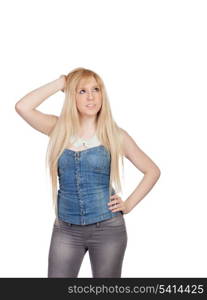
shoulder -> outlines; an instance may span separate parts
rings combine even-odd
[[[126,157],[127,155],[127,148],[129,142],[130,144],[134,142],[135,142],[129,134],[125,129],[120,127],[120,134],[125,151],[126,156],[125,154]]]
[[[145,173],[155,168],[158,173],[160,172],[160,171],[158,167],[154,162],[138,145],[135,140],[131,137],[127,131],[122,128],[120,128],[122,137],[123,147],[124,156],[130,161],[134,164],[134,166],[138,168],[141,172]]]
[[[126,130],[120,127],[120,133],[122,141],[123,146],[124,154],[125,157],[129,158],[129,147],[132,147],[135,143],[135,141],[133,139]]]

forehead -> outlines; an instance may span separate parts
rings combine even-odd
[[[88,77],[90,78],[81,79],[78,85],[78,88],[88,88],[92,87],[97,86],[97,82],[94,77]]]

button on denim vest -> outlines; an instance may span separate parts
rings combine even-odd
[[[110,173],[111,157],[110,152],[102,145],[93,147],[79,151],[75,151],[65,148],[58,160],[58,172],[59,186],[57,198],[57,210],[58,218],[68,223],[80,225],[85,225],[108,219],[119,214],[123,214],[123,211],[113,212],[109,209],[108,203],[110,200],[110,194],[109,183]],[[112,187],[111,195],[115,194],[114,188]]]

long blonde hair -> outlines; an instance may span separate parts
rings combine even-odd
[[[64,149],[68,147],[69,141],[71,136],[77,134],[80,128],[80,123],[79,114],[76,105],[76,90],[80,80],[89,78],[93,76],[97,82],[100,89],[102,100],[102,104],[101,108],[97,114],[96,125],[96,130],[97,136],[101,144],[110,152],[111,156],[110,185],[110,192],[114,183],[116,193],[122,192],[120,176],[120,169],[119,162],[121,157],[122,167],[124,166],[123,159],[123,137],[122,130],[113,119],[109,102],[105,86],[103,81],[98,74],[91,70],[83,68],[76,68],[66,75],[65,96],[64,103],[59,118],[49,136],[50,137],[46,153],[46,164],[49,168],[49,172],[52,186],[52,199],[56,214],[57,216],[57,166],[58,160]]]

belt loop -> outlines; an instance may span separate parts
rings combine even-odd
[[[97,222],[96,225],[96,227],[100,227],[100,222]]]

